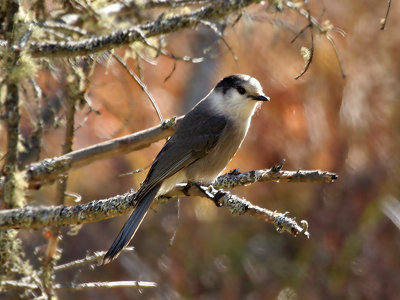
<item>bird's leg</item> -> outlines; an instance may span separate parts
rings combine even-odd
[[[220,199],[228,194],[228,192],[220,190],[217,190],[219,191],[215,194],[213,199],[217,206],[219,206],[218,203],[219,199]]]
[[[217,207],[221,206],[219,202],[220,199],[229,193],[230,192],[228,192],[221,190],[217,190],[211,186],[206,187],[201,185],[197,183],[192,183],[192,185],[196,186],[206,197],[212,199],[216,205]]]
[[[183,192],[186,196],[190,196],[189,191],[193,186],[197,186],[199,189],[199,185],[193,182],[187,182],[186,186],[184,187],[182,191],[183,191]]]

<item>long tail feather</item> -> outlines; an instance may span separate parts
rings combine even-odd
[[[159,185],[152,189],[140,200],[129,218],[121,230],[106,254],[105,255],[103,260],[103,264],[105,264],[116,258],[125,246],[127,246],[134,235],[145,216],[150,206],[160,187]]]

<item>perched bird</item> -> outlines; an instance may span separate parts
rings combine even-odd
[[[260,101],[269,101],[269,97],[265,96],[259,82],[254,78],[247,75],[238,74],[226,77],[219,81],[215,88],[192,109],[185,115],[175,132],[163,147],[153,162],[145,180],[135,195],[136,205],[133,212],[104,257],[103,263],[107,263],[116,258],[122,249],[129,243],[146,214],[154,198],[168,192],[177,184],[183,182],[194,182],[204,184],[209,184],[218,176],[237,151],[246,135],[253,115]]]

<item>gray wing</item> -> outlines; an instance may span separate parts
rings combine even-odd
[[[227,125],[227,121],[225,117],[216,115],[211,116],[204,112],[193,112],[192,109],[181,122],[173,136],[167,142],[158,154],[151,167],[146,179],[137,194],[137,199],[139,199],[155,186],[167,178],[201,158],[214,149],[223,132]]]

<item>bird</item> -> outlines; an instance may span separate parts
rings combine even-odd
[[[103,259],[103,265],[116,258],[124,247],[128,245],[144,218],[152,202],[155,198],[168,192],[178,183],[187,182],[194,182],[200,184],[209,184],[217,178],[240,147],[248,131],[253,115],[261,103],[270,100],[264,93],[261,85],[257,79],[245,74],[236,74],[222,78],[212,90],[189,111],[181,121],[174,133],[167,141],[154,160],[144,181],[134,196],[135,207],[131,215],[124,225]]]

